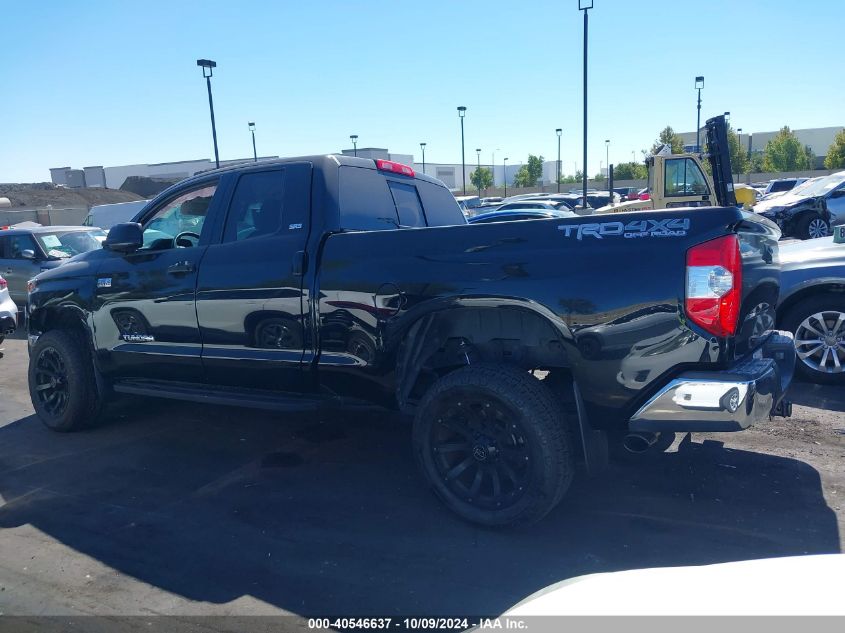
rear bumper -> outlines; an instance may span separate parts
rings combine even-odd
[[[773,415],[789,411],[789,406],[779,407],[794,374],[795,353],[792,335],[787,332],[776,332],[770,336],[758,354],[724,371],[704,372],[697,371],[683,373],[665,386],[629,419],[629,430],[637,432],[719,432],[743,430],[756,423],[767,420]]]
[[[0,335],[8,335],[15,331],[17,327],[17,308],[13,301],[9,300],[0,302]]]

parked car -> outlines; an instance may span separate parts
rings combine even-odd
[[[148,200],[141,200],[128,202],[99,205],[93,206],[82,223],[83,226],[100,228],[107,231],[113,226],[117,224],[131,221],[143,208],[147,204]]]
[[[578,217],[574,212],[554,209],[524,208],[515,208],[515,209],[503,211],[499,210],[492,212],[479,215],[469,219],[467,223],[474,224],[480,224],[521,220],[542,219],[567,218]]]
[[[818,179],[806,186],[802,186],[794,192],[788,192],[775,198],[761,201],[753,207],[753,211],[775,222],[781,227],[784,237],[794,237],[800,239],[808,239],[829,236],[831,227],[845,223],[845,170]]]
[[[6,280],[0,275],[0,345],[4,341],[5,337],[13,333],[17,327],[17,319],[18,309],[16,304],[10,297]]]
[[[28,307],[29,387],[34,410],[45,426],[57,431],[75,431],[108,416],[114,393],[286,411],[355,404],[380,404],[413,416],[412,453],[427,483],[447,507],[466,520],[489,526],[535,523],[558,505],[572,482],[578,454],[590,473],[606,466],[608,433],[625,435],[633,448],[652,445],[661,431],[737,431],[789,412],[783,400],[791,378],[795,352],[791,337],[770,330],[779,286],[777,227],[737,208],[675,209],[630,214],[599,223],[595,217],[466,225],[458,203],[442,183],[395,162],[335,154],[240,164],[199,174],[160,193],[134,222],[113,226],[102,248],[77,256],[71,264],[41,273],[31,282]],[[631,388],[616,379],[625,348],[657,332],[686,341],[679,354],[655,349],[645,361],[653,372]],[[596,361],[580,353],[574,332],[603,325],[606,340],[616,340],[612,328],[623,327],[625,341],[614,354]],[[207,210],[190,230],[159,221],[173,216],[188,201]],[[623,319],[650,306],[662,307],[647,319]],[[155,240],[144,240],[149,227],[157,227]]]
[[[60,265],[67,259],[76,255],[100,248],[106,235],[101,229],[75,226],[39,226],[23,228],[11,228],[0,230],[0,272],[6,279],[11,297],[18,305],[25,305],[27,297],[27,282],[41,272]]]
[[[477,196],[456,196],[455,199],[466,217],[470,217],[476,214],[478,210],[482,205],[481,197]]]
[[[636,200],[637,198],[638,188],[634,187],[616,187],[612,190],[618,194],[619,194],[621,200]]]
[[[786,244],[781,246],[781,283],[780,302],[777,309],[777,322],[780,327],[794,334],[798,373],[810,381],[845,385],[845,225],[835,230],[842,235],[842,243],[836,243],[833,237],[828,237]]]
[[[774,179],[769,182],[764,190],[763,195],[764,197],[773,197],[779,194],[786,193],[807,180],[807,178],[783,178],[781,179]]]
[[[535,199],[524,200],[508,203],[497,207],[496,211],[525,210],[529,209],[542,210],[547,210],[554,211],[561,208],[570,209],[569,205],[562,201],[554,201],[546,199],[541,200]]]

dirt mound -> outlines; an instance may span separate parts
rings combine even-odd
[[[0,184],[0,196],[9,198],[12,208],[41,208],[49,206],[55,208],[90,207],[95,205],[133,201],[144,199],[133,192],[101,188],[90,188],[72,189],[56,186],[51,183],[18,183]]]

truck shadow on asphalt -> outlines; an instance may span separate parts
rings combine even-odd
[[[224,603],[246,595],[298,614],[496,614],[548,584],[581,574],[637,568],[713,563],[754,558],[839,552],[837,519],[823,498],[818,473],[805,463],[791,459],[725,448],[718,442],[683,441],[676,452],[649,454],[629,463],[617,463],[598,479],[579,478],[562,504],[537,526],[513,530],[480,529],[454,518],[425,488],[412,461],[409,426],[386,413],[341,413],[330,417],[282,416],[181,403],[131,400],[116,408],[116,421],[91,431],[66,435],[50,433],[32,415],[0,428],[0,529],[30,524],[61,543],[120,572],[190,600]]]

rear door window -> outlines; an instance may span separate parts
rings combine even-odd
[[[348,166],[344,166],[340,168],[339,183],[339,197],[341,221],[341,228],[349,230],[361,230],[366,231],[395,229],[400,224],[394,201],[384,176],[375,170]]]

